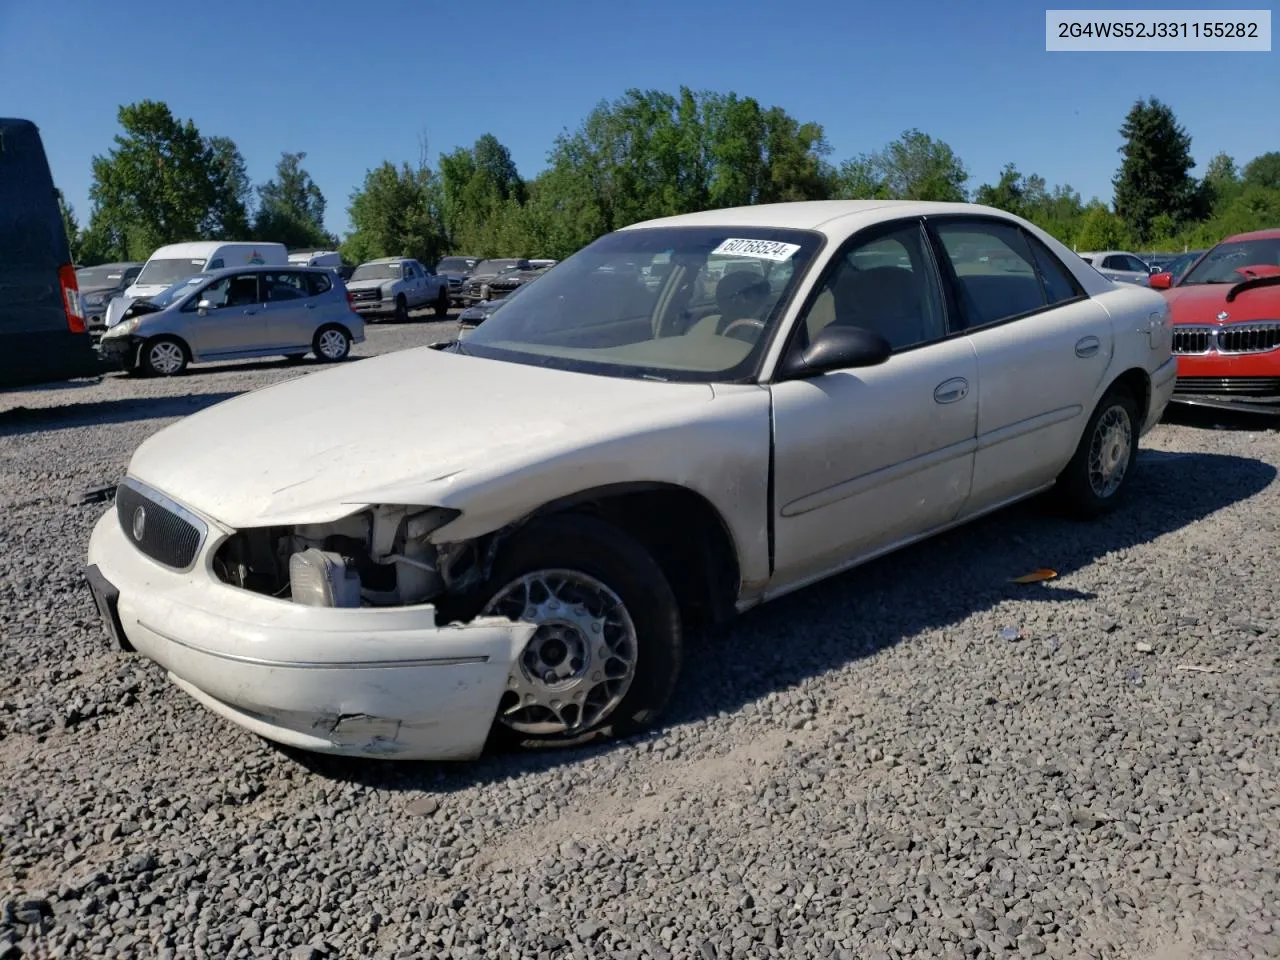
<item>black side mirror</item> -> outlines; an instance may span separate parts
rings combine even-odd
[[[790,354],[784,361],[780,373],[784,379],[797,379],[817,376],[833,370],[874,366],[885,362],[892,353],[892,347],[888,340],[879,334],[862,328],[845,326],[828,326],[818,334],[805,350]]]

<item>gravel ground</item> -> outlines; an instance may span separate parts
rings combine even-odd
[[[137,443],[169,422],[225,396],[300,373],[276,362],[198,367],[175,381],[128,380],[0,394],[0,632],[7,669],[0,698],[0,854],[0,957],[575,957],[654,958],[997,956],[1188,958],[1280,957],[1280,850],[1275,565],[1280,434],[1250,425],[1191,420],[1162,425],[1147,439],[1131,505],[1103,525],[1072,525],[1029,503],[765,607],[743,618],[727,640],[701,642],[687,653],[686,681],[661,729],[642,739],[589,750],[491,756],[467,765],[380,764],[293,756],[227,724],[188,700],[146,661],[110,650],[80,576],[87,535],[106,505],[68,506],[68,493],[118,478]],[[445,337],[451,323],[372,326],[362,356]],[[1012,586],[1010,578],[1045,565],[1061,575],[1045,585]]]

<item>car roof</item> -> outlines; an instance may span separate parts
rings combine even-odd
[[[218,268],[213,270],[203,271],[196,276],[217,277],[228,275],[239,275],[258,272],[267,273],[278,273],[284,271],[292,273],[299,272],[331,275],[335,272],[332,267],[316,266],[310,266],[295,264],[276,264],[272,265],[254,264]]]
[[[954,214],[964,214],[992,216],[1018,223],[1021,219],[998,208],[971,203],[900,200],[832,200],[828,201],[800,201],[742,206],[684,214],[641,222],[621,229],[628,230],[656,227],[705,226],[797,229],[818,231],[833,239],[843,239],[856,230],[879,222],[912,216]]]
[[[414,258],[403,256],[392,256],[390,257],[383,257],[365,261],[360,265],[369,264],[397,263],[414,260]]]
[[[119,262],[111,262],[79,267],[78,270],[120,268],[125,269],[137,266],[144,266],[143,262],[135,261],[123,261]]]
[[[1280,228],[1270,228],[1238,234],[1226,238],[1223,242],[1231,242],[1251,240],[1276,239],[1280,239]]]

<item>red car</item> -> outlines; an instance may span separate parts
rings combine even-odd
[[[1173,324],[1173,352],[1179,360],[1173,402],[1228,409],[1280,414],[1280,228],[1246,233],[1227,238],[1200,257],[1176,282],[1170,273],[1154,274],[1149,285],[1163,291],[1170,305]]]

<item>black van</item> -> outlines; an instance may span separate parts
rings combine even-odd
[[[43,144],[37,126],[28,120],[0,118],[0,387],[42,383],[96,374],[102,370],[86,326],[68,241]]]

